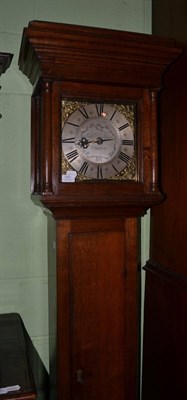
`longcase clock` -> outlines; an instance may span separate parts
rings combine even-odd
[[[157,120],[157,95],[162,85],[162,74],[181,52],[172,40],[165,40],[142,34],[48,22],[32,21],[23,32],[19,61],[19,67],[33,85],[31,133],[32,137],[31,154],[32,165],[31,188],[33,201],[44,209],[48,219],[49,233],[49,301],[51,357],[51,387],[57,391],[53,398],[67,400],[136,400],[139,395],[139,318],[140,248],[139,220],[149,207],[163,200],[158,183]]]

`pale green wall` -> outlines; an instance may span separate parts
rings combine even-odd
[[[36,19],[95,26],[149,33],[151,32],[151,0],[0,0],[0,51],[13,53],[14,57],[10,68],[1,77],[0,112],[4,115],[0,122],[0,313],[15,312],[20,313],[27,329],[44,363],[48,368],[48,328],[47,283],[47,221],[41,210],[32,204],[30,197],[30,99],[32,89],[27,79],[18,69],[18,57],[23,27],[28,25],[28,21]],[[148,238],[149,218],[145,217],[142,224],[143,239],[142,244],[142,252],[143,263],[148,257]]]

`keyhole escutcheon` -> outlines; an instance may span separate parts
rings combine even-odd
[[[78,369],[76,375],[77,373],[77,382],[80,382],[78,383],[83,384],[85,382],[83,370],[82,369]]]

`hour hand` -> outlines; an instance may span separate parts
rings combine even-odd
[[[79,146],[85,149],[88,148],[89,144],[94,143],[99,144],[97,145],[101,145],[103,142],[107,141],[111,141],[115,139],[113,138],[108,138],[104,139],[100,137],[98,137],[95,139],[89,141],[86,137],[82,137],[80,141],[78,143]]]
[[[80,141],[79,139],[78,145],[83,148],[86,149],[88,147],[89,143],[91,143],[86,137],[82,137]]]
[[[99,139],[99,141],[103,139],[99,138],[95,139],[92,140],[88,140],[86,137],[82,137],[80,141],[79,139],[78,145],[83,148],[85,149],[88,148],[89,144],[93,143],[97,143],[100,144],[102,143],[98,143],[98,139]]]

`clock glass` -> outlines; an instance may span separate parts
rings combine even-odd
[[[116,179],[114,180],[130,179],[135,180],[136,175],[135,154],[135,104],[127,104],[123,105],[103,103],[85,103],[66,101],[62,100],[62,181],[66,182],[75,181],[91,180]]]

